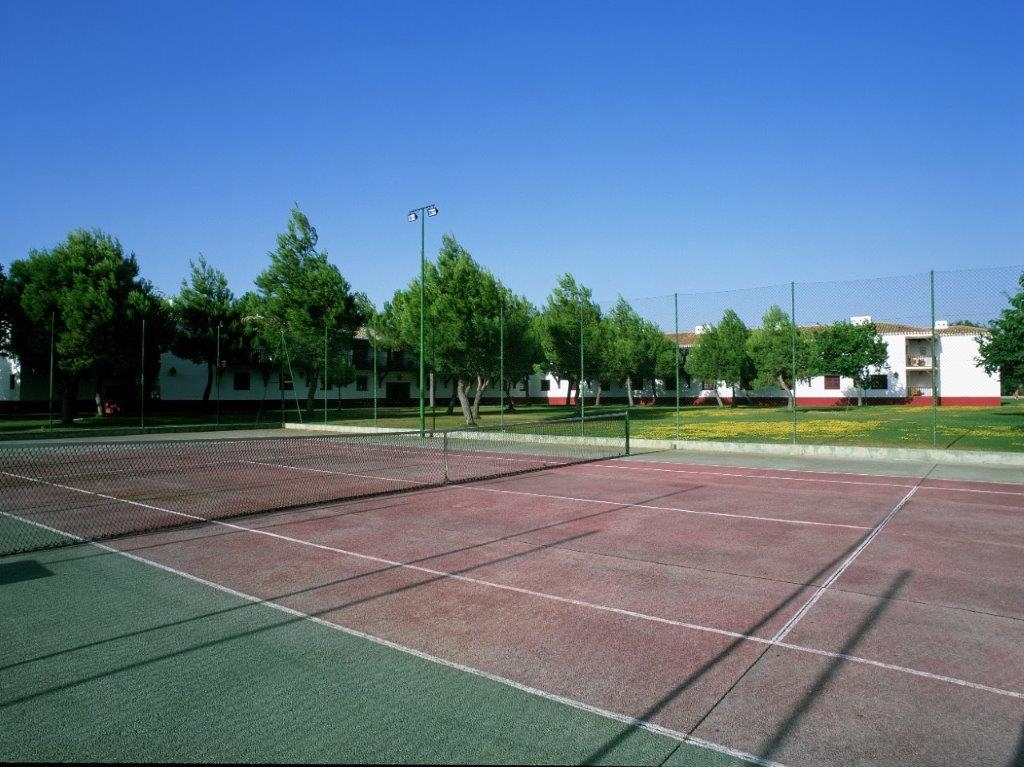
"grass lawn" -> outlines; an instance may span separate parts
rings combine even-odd
[[[796,434],[798,443],[873,446],[932,447],[979,450],[1024,451],[1024,400],[1005,399],[1001,407],[942,407],[938,408],[883,405],[797,409]],[[794,416],[784,408],[742,406],[721,408],[711,405],[681,408],[677,415],[672,405],[634,407],[631,412],[633,438],[706,440],[734,442],[791,443]],[[16,439],[30,437],[140,433],[138,417],[84,417],[69,429],[48,426],[48,417],[7,416],[0,419],[0,438]],[[379,407],[375,419],[373,408],[329,408],[327,423],[412,429],[419,427],[418,408],[414,407]],[[497,406],[481,407],[481,426],[577,416],[578,409],[540,405],[522,405],[502,417]],[[164,414],[157,412],[145,416],[146,432],[212,429],[218,425],[215,417],[196,414]],[[281,409],[273,408],[261,411],[221,413],[219,426],[230,428],[272,427],[280,425]],[[426,424],[429,429],[457,428],[465,424],[458,410],[448,416],[444,406],[426,410]],[[588,406],[588,415],[623,411],[623,405]],[[300,416],[304,423],[325,423],[322,408]],[[294,406],[284,413],[289,422],[301,420]]]

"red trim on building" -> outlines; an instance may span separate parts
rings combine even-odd
[[[798,396],[796,400],[797,407],[826,407],[841,406],[847,404],[848,399],[842,396],[836,397],[820,397]]]
[[[939,405],[958,406],[1001,406],[1001,399],[999,396],[991,397],[948,397],[940,396],[939,401]]]

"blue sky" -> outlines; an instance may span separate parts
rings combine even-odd
[[[597,3],[191,3],[0,3],[0,161],[0,258],[5,265],[36,248],[50,248],[76,227],[100,227],[138,255],[144,277],[173,295],[199,251],[226,273],[236,295],[250,289],[296,202],[320,231],[320,243],[352,284],[379,305],[418,271],[419,229],[404,219],[409,208],[436,202],[441,214],[426,225],[428,254],[448,231],[513,289],[540,305],[562,272],[571,271],[600,299],[635,298],[776,284],[1024,263],[1024,3],[857,2]]]

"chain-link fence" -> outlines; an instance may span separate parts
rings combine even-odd
[[[998,371],[985,372],[979,346],[988,337],[989,323],[1010,307],[1010,298],[1020,292],[1024,266],[942,272],[926,272],[898,277],[810,283],[794,281],[755,289],[666,295],[625,301],[639,316],[655,326],[679,348],[677,369],[626,382],[605,381],[604,400],[629,399],[636,407],[634,436],[660,439],[1024,450],[1024,400],[1019,400],[1019,381]],[[599,301],[602,315],[608,318],[620,301]]]
[[[980,353],[991,326],[1020,291],[1024,265],[831,282],[784,281],[762,288],[595,300],[583,285],[564,279],[532,321],[530,307],[508,293],[498,304],[434,306],[437,296],[425,296],[421,339],[419,296],[406,309],[414,338],[398,345],[371,324],[354,334],[330,327],[302,333],[258,316],[262,331],[223,331],[203,357],[187,359],[173,353],[141,325],[129,345],[138,351],[124,371],[78,382],[77,415],[119,426],[151,429],[198,423],[209,426],[344,422],[434,431],[459,425],[467,412],[475,423],[500,426],[519,418],[558,417],[631,407],[637,439],[832,444],[1024,450],[1024,403],[1012,371],[985,371]],[[49,410],[46,433],[61,425],[61,384],[43,364],[35,370],[10,370],[12,405]],[[465,368],[453,371],[452,358]]]

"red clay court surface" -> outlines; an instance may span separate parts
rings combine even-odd
[[[535,474],[237,519],[119,539],[109,544],[138,557],[392,643],[579,703],[742,752],[763,763],[810,765],[866,764],[1017,765],[1024,763],[1024,485],[801,471],[687,465],[670,461],[624,459],[554,469]]]

